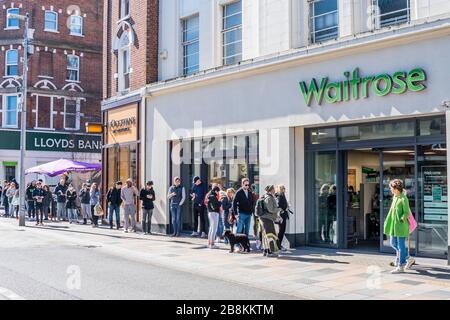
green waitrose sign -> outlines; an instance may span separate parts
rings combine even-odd
[[[64,152],[101,153],[102,143],[101,136],[89,135],[82,135],[41,132],[27,132],[26,149],[30,151],[41,151]],[[20,131],[0,131],[0,149],[13,150],[20,150]]]
[[[319,83],[314,78],[310,81],[309,86],[304,82],[300,82],[300,90],[303,95],[305,103],[310,107],[313,97],[320,106],[324,99],[326,103],[331,104],[353,100],[357,100],[360,98],[368,98],[370,90],[377,96],[381,97],[391,94],[402,94],[408,91],[415,92],[419,92],[426,89],[425,83],[427,79],[425,71],[420,68],[416,68],[408,72],[402,71],[396,72],[391,75],[386,73],[373,76],[364,77],[360,77],[359,69],[357,68],[350,72],[344,72],[346,80],[338,82],[329,82],[328,77],[322,78]]]

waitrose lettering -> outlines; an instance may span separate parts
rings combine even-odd
[[[419,92],[426,89],[425,83],[427,79],[425,71],[420,68],[416,68],[408,72],[400,71],[393,74],[382,74],[374,76],[360,77],[360,73],[358,67],[351,72],[344,72],[346,80],[338,82],[329,82],[328,77],[321,78],[319,86],[315,78],[311,80],[309,86],[304,82],[300,82],[300,90],[308,107],[311,106],[313,96],[319,106],[324,101],[331,104],[348,101],[352,99],[356,100],[369,97],[369,91],[371,91],[377,96],[381,97],[390,94],[402,94],[408,91],[415,92]]]

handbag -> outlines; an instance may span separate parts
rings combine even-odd
[[[97,203],[94,208],[94,215],[97,216],[102,216],[104,215],[103,210],[100,204],[98,203]]]
[[[235,223],[236,219],[232,213],[230,212],[228,215],[228,220],[229,224],[233,225]]]
[[[415,230],[417,227],[417,223],[411,210],[410,209],[408,218],[409,228],[409,233],[412,234]]]

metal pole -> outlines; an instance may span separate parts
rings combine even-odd
[[[19,166],[20,180],[19,193],[20,203],[19,222],[19,226],[25,226],[25,194],[26,190],[25,181],[25,168],[24,161],[25,157],[26,141],[26,121],[27,99],[27,82],[28,60],[28,42],[29,16],[30,15],[26,14],[25,21],[25,26],[23,46],[23,69],[22,84],[21,119],[20,148],[20,157]]]

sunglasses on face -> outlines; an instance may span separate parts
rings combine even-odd
[[[249,184],[245,184],[244,187],[249,187]]]

